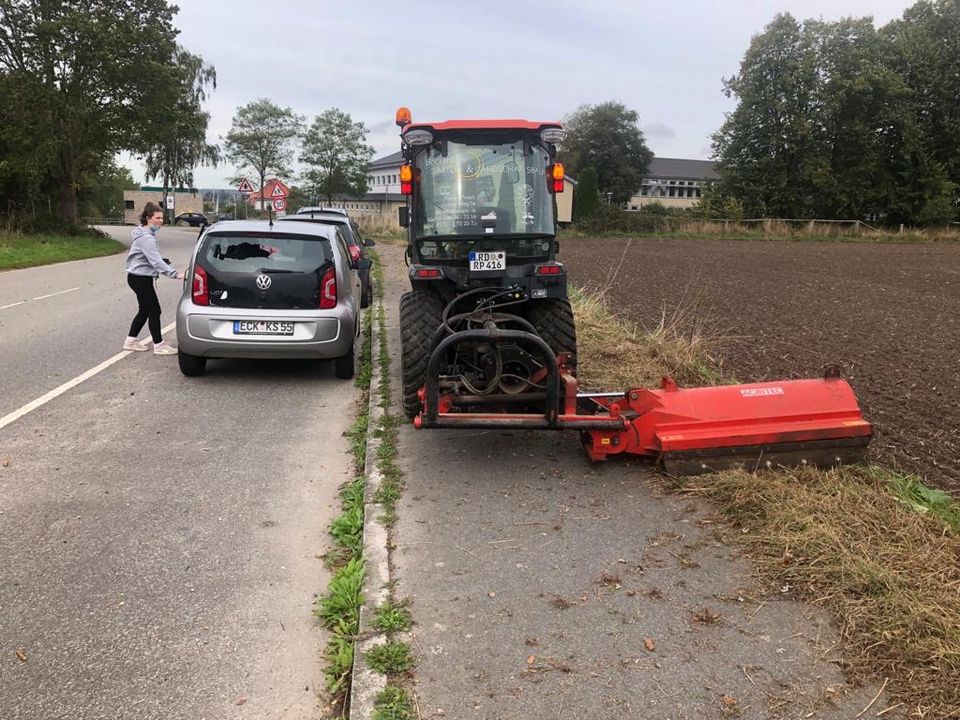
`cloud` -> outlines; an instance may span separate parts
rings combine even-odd
[[[676,131],[670,126],[663,123],[650,123],[642,126],[642,129],[645,134],[652,137],[663,138],[672,138],[676,137]]]

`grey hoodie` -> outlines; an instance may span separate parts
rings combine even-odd
[[[132,242],[126,260],[126,271],[131,274],[156,278],[160,274],[175,278],[178,273],[174,267],[165,262],[160,252],[156,236],[156,230],[148,226],[138,226],[131,232]]]

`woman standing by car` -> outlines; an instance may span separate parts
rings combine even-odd
[[[153,284],[160,274],[175,279],[183,279],[182,275],[161,256],[156,235],[163,224],[163,210],[156,205],[148,202],[140,216],[141,225],[132,231],[132,243],[126,259],[127,283],[137,296],[138,311],[131,324],[128,336],[123,345],[123,350],[144,351],[149,349],[147,342],[139,343],[137,337],[146,322],[149,327],[156,355],[177,355],[177,349],[164,341],[161,332],[161,306]]]

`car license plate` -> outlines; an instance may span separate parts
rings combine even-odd
[[[237,335],[281,335],[292,336],[294,332],[294,322],[290,321],[259,321],[235,320],[233,326],[233,332]]]
[[[506,252],[481,252],[471,251],[468,256],[469,264],[469,270],[472,272],[495,271],[505,270],[506,264]]]

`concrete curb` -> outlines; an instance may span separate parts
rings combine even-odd
[[[382,475],[376,465],[376,454],[381,442],[376,432],[385,411],[380,402],[380,387],[382,380],[380,364],[380,318],[385,309],[381,300],[375,306],[371,324],[371,378],[369,392],[369,413],[365,468],[363,555],[365,566],[363,586],[363,602],[360,609],[359,638],[355,643],[350,702],[350,720],[370,720],[373,715],[375,698],[386,685],[386,676],[370,669],[364,660],[364,654],[372,648],[385,642],[387,638],[375,628],[376,609],[389,599],[390,572],[389,567],[389,539],[387,530],[377,519],[384,509],[374,499],[382,481]]]

